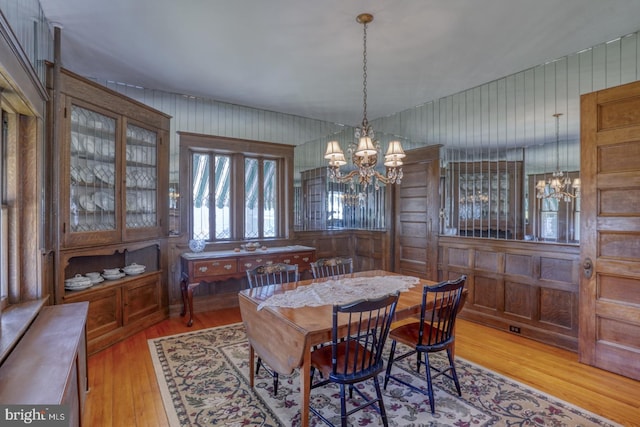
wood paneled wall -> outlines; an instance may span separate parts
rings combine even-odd
[[[518,242],[483,239],[439,237],[439,275],[442,280],[453,279],[464,273],[468,276],[467,284],[469,295],[461,317],[512,332],[553,345],[575,351],[578,347],[579,247],[531,242]]]

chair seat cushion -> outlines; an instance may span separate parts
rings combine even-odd
[[[389,336],[392,340],[402,343],[411,347],[415,347],[418,343],[420,326],[420,322],[414,322],[400,326],[390,331]],[[431,345],[443,333],[434,328],[427,322],[424,323],[423,340],[422,345]],[[432,342],[430,342],[430,336]]]
[[[353,373],[354,364],[360,370],[370,368],[366,365],[370,359],[370,352],[360,345],[352,341],[347,344],[346,340],[337,344],[337,370],[336,374],[341,375],[349,375]],[[326,345],[313,351],[311,355],[311,366],[320,371],[325,378],[329,378],[332,373],[332,345]],[[347,368],[345,371],[345,363],[347,356],[349,359],[346,364]],[[365,366],[361,366],[364,360]],[[357,361],[355,360],[357,355]]]

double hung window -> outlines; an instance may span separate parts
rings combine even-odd
[[[286,233],[286,182],[287,156],[282,156],[277,153],[269,153],[259,148],[266,143],[255,143],[261,146],[251,147],[252,143],[243,144],[243,148],[252,148],[248,151],[234,152],[229,150],[230,146],[222,141],[212,138],[211,144],[205,146],[190,146],[188,150],[190,177],[190,238],[204,240],[209,242],[226,241],[257,240],[284,237]]]

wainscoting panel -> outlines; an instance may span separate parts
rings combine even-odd
[[[468,276],[467,285],[469,296],[460,317],[514,333],[577,352],[578,340],[579,246],[517,241],[503,241],[491,239],[439,236],[439,278],[443,280],[456,278],[463,274]],[[618,295],[623,291],[614,286],[609,287],[612,293]]]
[[[505,284],[505,304],[504,313],[525,319],[529,321],[533,319],[535,307],[534,303],[535,299],[535,288],[529,285],[521,283],[507,281]]]
[[[471,300],[476,307],[493,311],[491,312],[498,310],[499,306],[498,297],[500,288],[496,280],[490,278],[479,276],[475,276],[472,284],[473,288],[472,296]]]
[[[485,270],[493,272],[498,272],[498,254],[494,252],[476,251],[475,259],[475,268],[481,270]]]

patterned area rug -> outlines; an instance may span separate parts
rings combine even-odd
[[[249,387],[248,346],[243,325],[238,324],[149,340],[149,346],[168,418],[172,427],[185,426],[300,426],[298,377],[296,372],[289,376],[280,376],[278,395],[274,398],[272,378],[262,368],[253,389]],[[391,380],[383,395],[390,426],[585,426],[617,426],[617,424],[459,358],[456,358],[456,366],[462,390],[462,397],[458,396],[452,382],[445,378],[438,378],[435,390],[436,413],[431,415],[427,397]],[[311,390],[311,403],[335,423],[339,424],[339,401],[337,387],[327,386]],[[393,369],[414,384],[425,384],[423,367],[421,376],[415,373],[415,358],[394,364]],[[355,414],[349,420],[353,426],[382,426],[378,413],[368,408]],[[322,426],[323,422],[311,413],[310,426]],[[366,393],[374,393],[372,383],[364,382],[362,388]],[[435,355],[431,360],[437,364],[445,360]]]

